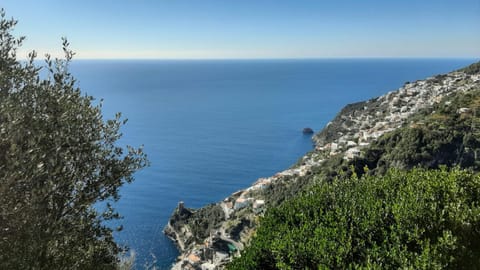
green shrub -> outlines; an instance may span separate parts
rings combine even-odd
[[[470,172],[458,169],[448,170],[443,168],[439,170],[414,169],[410,171],[389,170],[384,176],[364,176],[358,179],[355,174],[349,179],[316,185],[300,196],[282,204],[280,207],[271,209],[262,220],[256,235],[247,249],[229,265],[228,269],[397,269],[474,269],[480,265],[480,177]]]
[[[16,50],[21,44],[22,38],[16,38],[11,33],[17,21],[6,19],[3,9],[0,13],[0,227],[0,269],[116,269],[120,248],[114,241],[112,233],[114,229],[107,226],[105,221],[113,220],[119,217],[110,203],[119,199],[119,187],[132,181],[134,172],[148,164],[146,157],[141,149],[119,147],[116,142],[121,136],[119,129],[126,122],[118,115],[114,120],[103,120],[101,105],[95,105],[93,97],[83,95],[68,70],[68,64],[74,54],[68,48],[68,42],[64,40],[65,59],[52,60],[47,56],[45,78],[40,76],[40,68],[34,64],[35,53],[31,53],[28,63],[16,60]]]

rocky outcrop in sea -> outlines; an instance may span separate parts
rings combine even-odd
[[[311,181],[312,172],[328,159],[340,157],[345,160],[351,160],[362,155],[363,151],[373,142],[385,134],[393,131],[409,123],[409,119],[421,110],[443,101],[444,97],[456,92],[480,89],[480,74],[477,72],[472,74],[462,70],[440,75],[421,80],[407,83],[399,89],[370,100],[347,105],[338,114],[323,130],[312,137],[316,148],[306,155],[295,165],[272,176],[257,179],[251,186],[233,193],[222,201],[197,209],[188,209],[181,201],[173,213],[164,231],[177,245],[181,253],[172,269],[220,269],[242,250],[254,234],[259,219],[268,207],[278,205],[284,197],[294,195],[305,182]]]

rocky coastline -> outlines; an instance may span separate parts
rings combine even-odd
[[[369,145],[385,134],[409,124],[409,119],[421,110],[435,105],[454,92],[467,91],[480,88],[480,74],[459,70],[447,74],[434,76],[426,79],[407,83],[397,90],[367,101],[346,105],[323,130],[313,136],[315,149],[301,158],[297,164],[270,177],[259,178],[250,187],[234,192],[222,201],[197,209],[186,208],[182,201],[174,211],[164,231],[177,245],[181,253],[172,269],[221,269],[248,244],[255,232],[255,228],[266,209],[279,204],[285,194],[294,194],[304,183],[312,180],[309,176],[325,162],[333,158],[340,158],[348,161],[360,156]]]

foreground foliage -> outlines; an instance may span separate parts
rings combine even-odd
[[[480,177],[470,172],[458,169],[447,170],[443,168],[438,170],[414,169],[410,171],[390,170],[383,176],[374,176],[366,174],[358,179],[355,173],[350,179],[318,184],[301,195],[269,211],[263,219],[256,235],[247,249],[229,265],[229,269],[395,269],[403,268],[414,269],[476,269],[480,263]]]
[[[130,148],[126,151],[115,144],[121,135],[118,131],[124,122],[119,115],[113,120],[103,121],[100,105],[94,105],[92,97],[83,95],[75,85],[75,81],[68,71],[68,64],[74,54],[68,48],[68,42],[64,39],[65,60],[52,60],[47,55],[45,76],[40,77],[40,68],[34,65],[35,53],[31,53],[29,61],[24,64],[16,59],[16,52],[23,39],[14,37],[11,33],[17,21],[7,19],[2,9],[0,21],[0,240],[0,269],[114,269],[118,261],[119,248],[112,238],[112,228],[105,226],[105,221],[116,219],[118,215],[108,202],[118,200],[118,188],[124,183],[132,181],[134,172],[147,164],[146,158],[141,149]],[[99,201],[104,207],[104,211],[100,211]]]

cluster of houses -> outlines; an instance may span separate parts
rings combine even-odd
[[[232,255],[239,251],[234,244],[229,243],[222,239],[222,233],[219,231],[212,231],[209,236],[204,242],[203,244],[199,245],[184,256],[172,269],[177,270],[183,269],[190,270],[214,270],[218,269],[218,265],[224,264],[230,260]],[[223,242],[229,250],[219,250],[215,245],[219,242]]]
[[[264,189],[270,185],[274,184],[277,181],[287,176],[304,176],[311,171],[311,167],[316,164],[307,162],[303,165],[297,167],[282,171],[278,173],[273,176],[265,178],[260,178],[249,187],[243,190],[239,190],[223,200],[220,205],[221,205],[224,211],[226,216],[228,217],[235,211],[248,207],[252,207],[253,212],[256,214],[260,214],[264,212],[265,208],[265,200],[257,198],[255,198],[255,192]]]
[[[402,126],[411,115],[422,109],[430,106],[441,101],[443,97],[449,94],[452,90],[459,91],[467,91],[480,85],[480,75],[469,75],[462,72],[453,72],[438,79],[434,77],[421,81],[411,83],[407,83],[397,91],[390,92],[372,101],[366,102],[363,111],[356,111],[352,114],[343,116],[342,121],[348,121],[352,125],[342,125],[342,130],[337,139],[322,145],[317,145],[316,149],[318,153],[314,155],[317,161],[321,162],[325,157],[342,154],[344,159],[350,160],[361,155],[361,149],[367,146],[384,134],[392,131]]]
[[[253,197],[252,192],[253,191],[252,186],[248,189],[239,191],[235,193],[230,197],[225,198],[223,202],[220,203],[226,215],[226,216],[230,216],[233,212],[247,207],[252,207],[253,211],[258,214],[264,211],[265,201],[262,199],[257,199]],[[264,188],[267,185],[263,185]]]

